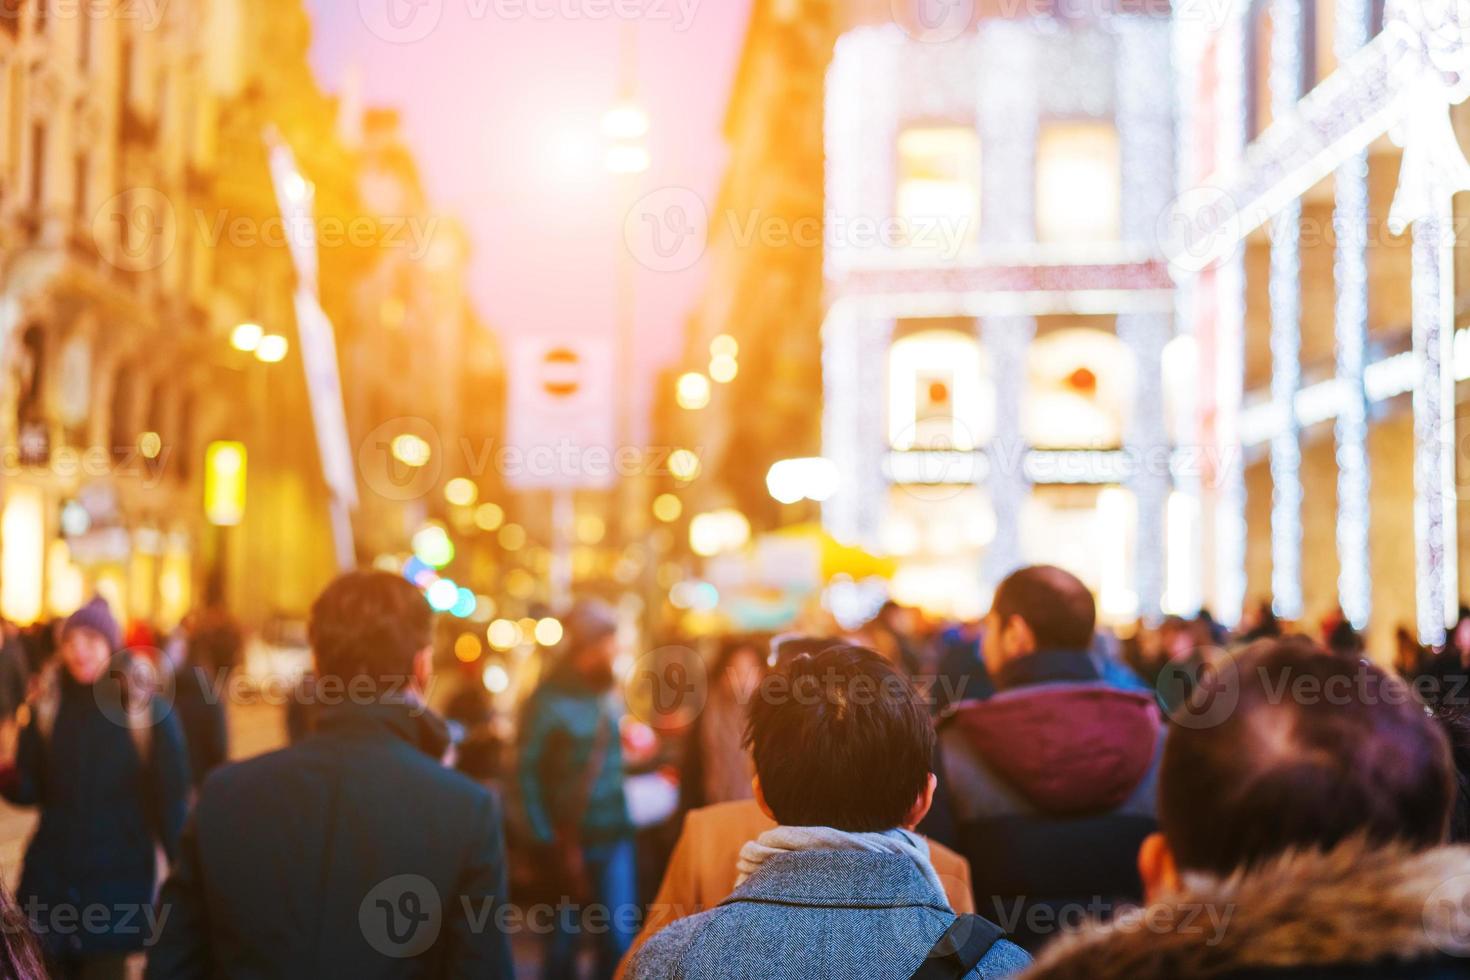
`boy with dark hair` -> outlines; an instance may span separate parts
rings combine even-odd
[[[671,976],[791,978],[859,976],[900,980],[916,975],[1005,977],[1026,965],[1029,959],[983,919],[956,916],[947,903],[924,840],[912,831],[932,802],[936,780],[930,768],[935,735],[927,712],[906,679],[875,652],[841,646],[797,657],[763,683],[752,704],[748,738],[756,768],[754,788],[759,805],[779,825],[743,847],[739,862],[742,880],[731,897],[716,909],[679,921],[653,936],[633,959],[628,975],[636,980]]]
[[[334,580],[313,606],[309,632],[316,663],[316,732],[292,747],[218,770],[206,779],[176,865],[159,901],[163,933],[149,957],[148,977],[374,976],[379,977],[514,976],[508,940],[496,927],[495,905],[507,897],[500,805],[487,789],[441,764],[448,742],[446,727],[424,707],[430,678],[432,614],[422,594],[400,576],[360,570]]]
[[[1442,846],[1453,798],[1450,754],[1444,737],[1407,685],[1373,665],[1343,660],[1299,639],[1265,642],[1216,668],[1176,716],[1160,773],[1161,832],[1146,840],[1137,859],[1152,905],[1109,926],[1093,926],[1051,948],[1028,977],[1148,980],[1200,976],[1241,980],[1364,978],[1403,980],[1466,976],[1470,942],[1463,925],[1464,908],[1470,907],[1470,852]]]

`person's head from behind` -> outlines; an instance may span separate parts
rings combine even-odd
[[[767,670],[766,650],[767,642],[756,636],[734,636],[723,641],[711,672],[719,690],[725,695],[742,704],[746,703],[755,692]]]
[[[1043,651],[1065,651],[1085,654],[1091,644],[1096,624],[1096,606],[1092,594],[1075,575],[1053,566],[1031,566],[1012,573],[997,587],[987,621],[982,653],[990,670],[997,670],[1012,661]]]
[[[363,570],[344,574],[329,585],[312,606],[308,633],[319,680],[335,679],[348,684],[368,684],[381,693],[411,691],[421,695],[427,691],[432,672],[432,610],[420,591],[400,576],[385,572]]]
[[[1358,836],[1374,847],[1396,843],[1415,850],[1435,846],[1444,840],[1454,796],[1450,756],[1445,737],[1404,682],[1373,665],[1333,656],[1308,641],[1296,638],[1261,642],[1221,668],[1214,680],[1195,689],[1195,699],[1216,698],[1233,688],[1239,694],[1234,706],[1216,725],[1203,699],[1190,703],[1186,722],[1175,725],[1166,742],[1159,777],[1160,833],[1146,840],[1139,857],[1140,872],[1151,896],[1176,889],[1183,873],[1223,876],[1254,868],[1291,851],[1325,851]]]
[[[616,612],[606,604],[596,600],[582,600],[575,604],[565,617],[565,633],[557,673],[599,692],[610,690],[616,684],[615,661],[618,650],[617,642],[618,624]]]
[[[875,832],[914,827],[928,811],[936,784],[931,768],[936,736],[929,713],[906,678],[876,652],[852,646],[830,646],[816,653],[799,655],[785,662],[763,685],[751,705],[746,740],[756,766],[755,794],[763,810],[780,824],[791,826],[825,826],[851,832]]]

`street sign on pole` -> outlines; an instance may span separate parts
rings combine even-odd
[[[621,466],[617,443],[614,373],[615,349],[609,338],[534,335],[514,337],[510,342],[508,362],[510,400],[506,447],[500,458],[506,485],[519,490],[551,490],[608,489],[616,484]]]

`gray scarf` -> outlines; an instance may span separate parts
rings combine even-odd
[[[860,851],[901,855],[911,859],[938,895],[943,897],[947,894],[931,861],[928,841],[924,837],[904,829],[896,829],[884,832],[847,832],[824,826],[801,827],[782,825],[766,832],[743,846],[737,862],[739,886],[769,858],[780,853],[821,850]]]

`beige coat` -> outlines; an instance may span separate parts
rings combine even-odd
[[[633,955],[650,936],[676,921],[714,907],[734,892],[738,875],[735,864],[743,844],[777,825],[760,810],[755,800],[739,800],[689,811],[657,894],[648,912],[648,917],[631,950],[619,966],[617,977],[621,980]],[[952,907],[958,915],[975,912],[968,861],[951,850],[931,840],[931,858]]]

